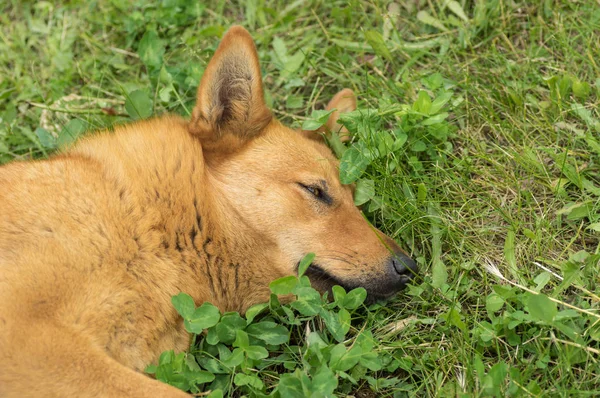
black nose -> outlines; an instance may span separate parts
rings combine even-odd
[[[414,260],[413,260],[405,254],[400,252],[396,252],[392,257],[390,261],[393,269],[399,277],[399,283],[404,284],[408,282],[412,277],[416,275],[417,270],[417,266]]]

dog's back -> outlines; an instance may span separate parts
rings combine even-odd
[[[202,172],[201,148],[190,139],[184,122],[176,118],[164,118],[120,128],[114,133],[105,133],[83,141],[66,154],[44,161],[11,164],[0,169],[0,185],[9,188],[0,191],[0,299],[0,351],[9,358],[19,358],[20,367],[10,366],[0,368],[0,395],[5,396],[22,389],[4,390],[21,381],[30,393],[36,391],[26,380],[49,376],[35,373],[40,363],[51,362],[58,378],[74,376],[73,367],[85,367],[87,353],[81,352],[80,363],[73,363],[69,353],[77,340],[84,339],[93,346],[101,347],[119,362],[138,371],[154,360],[157,352],[175,348],[185,350],[189,341],[170,305],[171,296],[186,289],[195,276],[176,265],[165,245],[166,227],[174,224],[173,217],[196,217],[189,210],[170,205],[189,202],[185,197],[191,195],[190,185],[198,181],[197,176],[182,173],[193,169],[182,163],[194,158],[199,176]],[[75,395],[80,393],[66,389],[60,394]],[[55,355],[56,351],[65,353],[65,362]],[[28,330],[35,330],[35,338],[30,334]],[[55,326],[60,332],[52,333]],[[32,359],[23,363],[22,358]],[[102,378],[102,370],[96,376]]]

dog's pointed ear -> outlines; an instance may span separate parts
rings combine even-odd
[[[354,94],[352,90],[346,88],[337,93],[328,104],[326,108],[327,110],[336,109],[329,117],[326,123],[327,130],[331,132],[335,132],[339,134],[342,142],[347,142],[350,138],[349,131],[343,126],[338,123],[339,118],[342,113],[352,112],[352,111],[356,110],[357,104],[356,96]]]
[[[234,26],[226,32],[204,73],[197,94],[197,102],[192,114],[190,125],[190,131],[200,137],[204,147],[211,147],[223,139],[230,145],[236,142],[241,143],[259,134],[270,121],[272,116],[270,111],[265,104],[260,67],[256,48],[250,35],[242,26]]]
[[[318,130],[312,131],[304,130],[300,132],[307,137],[312,139],[319,140],[323,140],[322,133],[329,134],[332,132],[339,134],[341,142],[346,142],[351,138],[349,132],[345,127],[338,123],[341,114],[356,110],[357,104],[356,96],[352,90],[346,88],[337,93],[328,104],[325,109],[328,110],[336,109],[330,115],[324,126]]]

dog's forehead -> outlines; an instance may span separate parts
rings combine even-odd
[[[338,179],[338,168],[339,162],[330,149],[323,143],[307,138],[296,131],[281,125],[276,125],[254,140],[251,151],[247,155],[252,157],[253,161],[267,167],[270,171],[279,174],[283,173],[289,178],[318,178],[333,182]]]
[[[285,154],[299,166],[316,167],[325,171],[337,171],[338,165],[338,161],[329,147],[325,143],[308,138],[291,129],[286,129],[279,137],[280,140],[285,141],[289,150]]]

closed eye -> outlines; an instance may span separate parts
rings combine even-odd
[[[331,197],[322,186],[317,185],[313,184],[308,184],[298,183],[304,190],[311,194],[314,198],[323,203],[327,205],[331,205],[333,203],[333,199]]]

